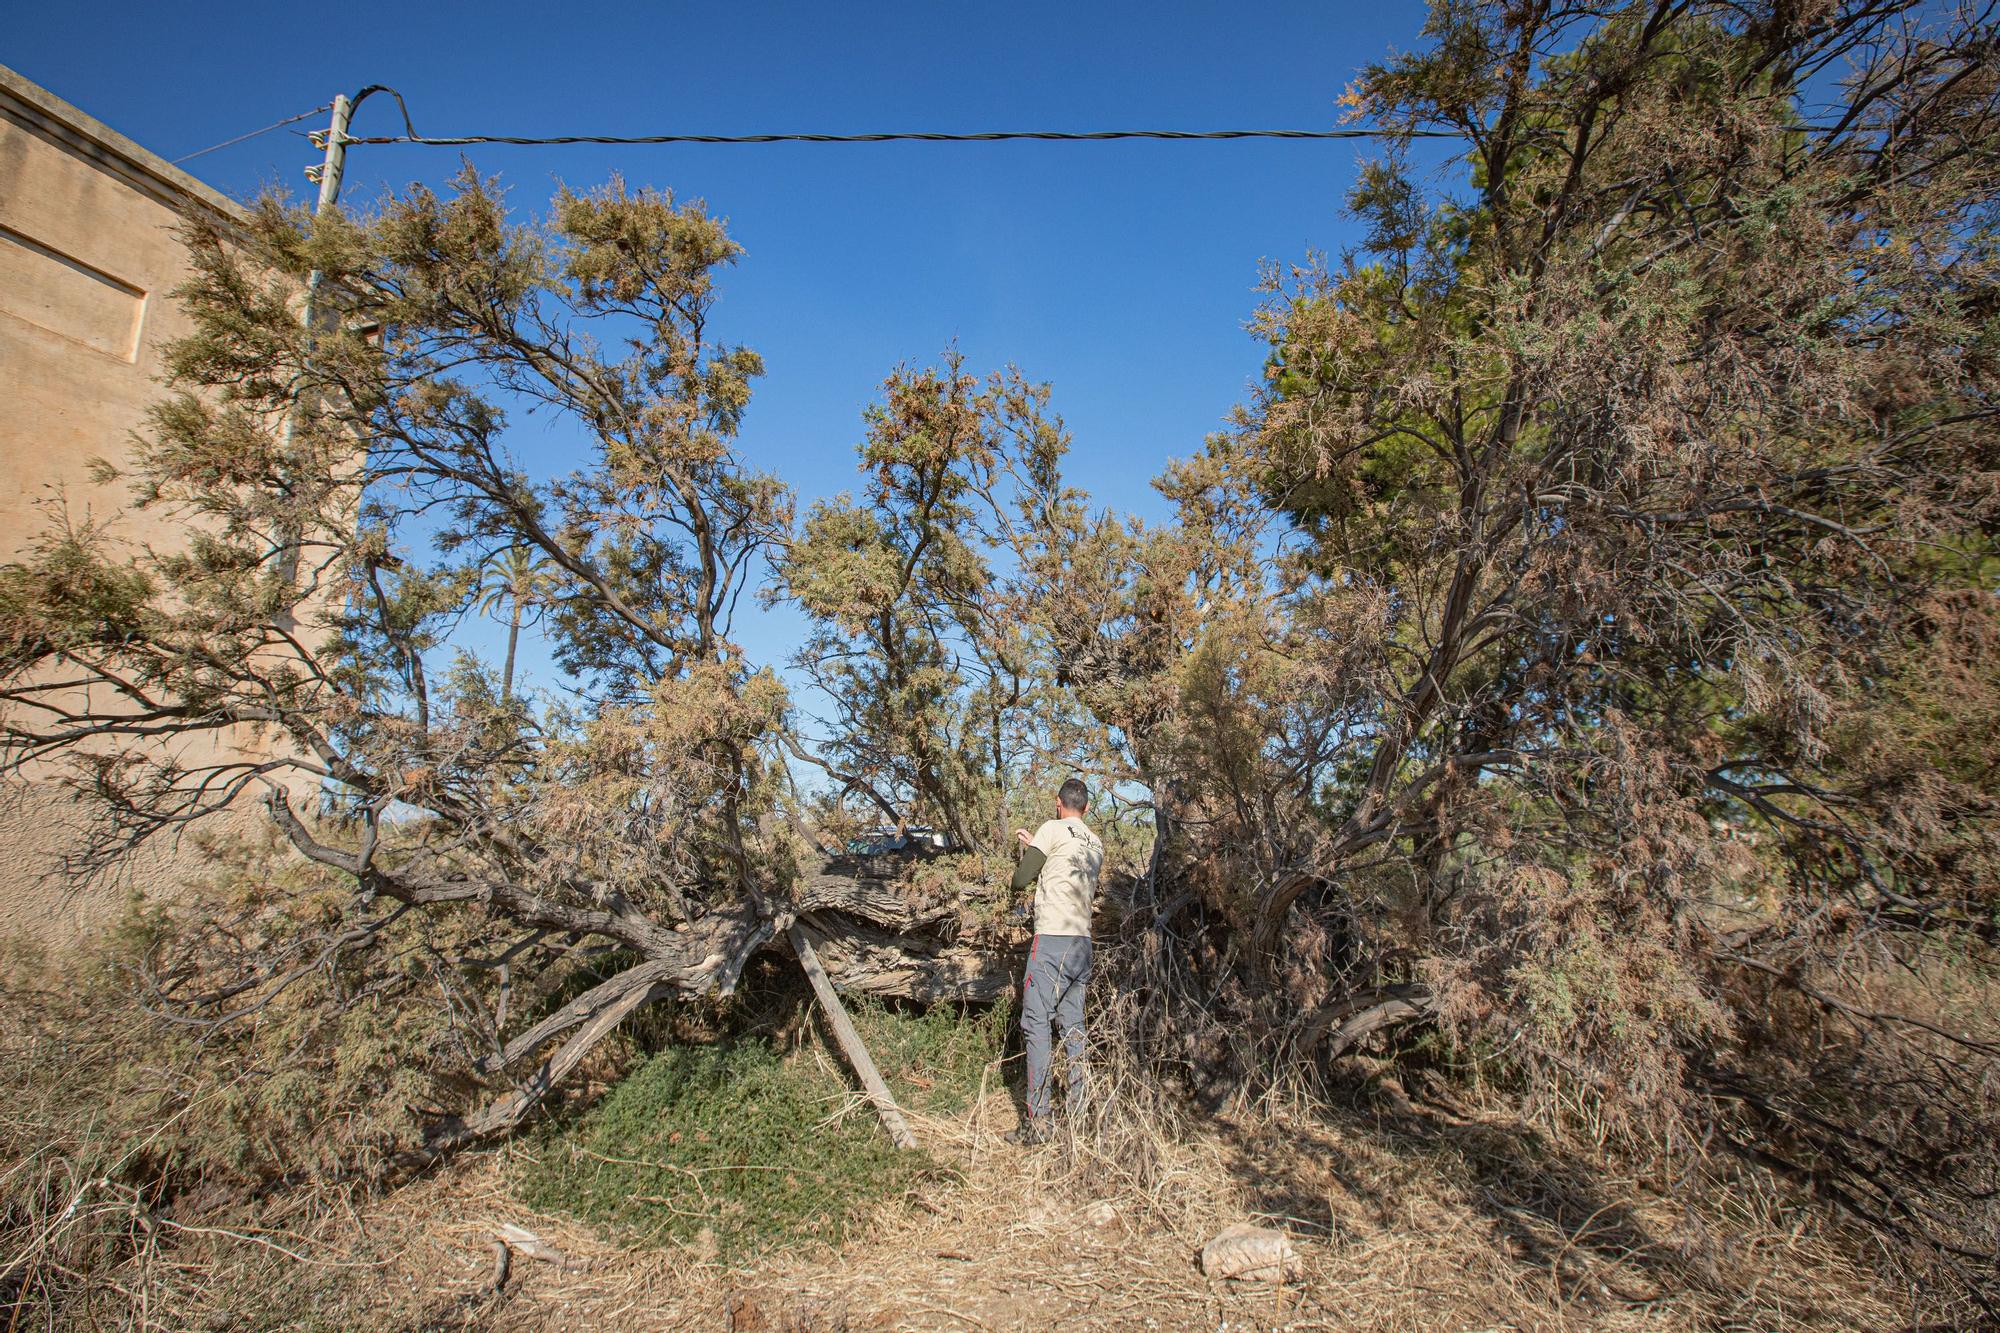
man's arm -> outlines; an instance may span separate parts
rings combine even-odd
[[[1010,892],[1018,892],[1035,883],[1046,861],[1046,854],[1039,847],[1029,846],[1024,852],[1015,870],[1010,887]]]

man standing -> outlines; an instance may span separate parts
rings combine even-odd
[[[1024,986],[1022,1018],[1026,1052],[1028,1120],[1004,1139],[1024,1146],[1049,1140],[1052,1025],[1060,1024],[1069,1065],[1065,1105],[1072,1110],[1080,1106],[1084,1088],[1084,993],[1092,962],[1091,913],[1104,855],[1102,840],[1082,822],[1089,796],[1082,781],[1070,777],[1059,789],[1054,818],[1042,824],[1032,836],[1024,829],[1015,830],[1016,842],[1024,848],[1011,884],[1015,893],[1035,882],[1035,932]]]

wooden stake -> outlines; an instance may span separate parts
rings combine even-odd
[[[790,937],[799,960],[832,1027],[843,1052],[859,1076],[892,1141],[898,1149],[916,1149],[917,1141],[844,1008],[831,982],[820,963],[804,928],[795,921],[790,928]]]

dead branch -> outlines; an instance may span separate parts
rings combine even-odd
[[[1326,1039],[1326,1060],[1334,1060],[1379,1031],[1435,1017],[1438,1007],[1436,999],[1422,986],[1409,985],[1367,992],[1326,1006],[1310,1020],[1300,1036],[1301,1055],[1308,1055]],[[1335,1020],[1341,1024],[1326,1038],[1327,1029]]]
[[[516,1251],[533,1260],[551,1264],[565,1271],[588,1267],[588,1260],[573,1259],[529,1230],[512,1223],[501,1223],[496,1230],[495,1239],[503,1251]],[[505,1279],[506,1266],[504,1261],[496,1260],[496,1271],[500,1276],[494,1285],[496,1289]]]
[[[1311,1012],[1300,1026],[1295,1041],[1301,1058],[1309,1058],[1336,1023],[1340,1023],[1363,1011],[1390,1000],[1410,1000],[1425,994],[1424,988],[1413,983],[1402,985],[1374,988],[1345,995],[1327,1001]]]
[[[881,1076],[817,957],[808,934],[802,926],[794,922],[790,930],[790,938],[799,960],[844,1053],[860,1078],[891,1139],[899,1149],[915,1149],[917,1143],[891,1093]]]

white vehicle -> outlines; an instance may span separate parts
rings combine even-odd
[[[869,829],[848,841],[844,849],[847,855],[877,855],[900,851],[940,852],[952,850],[951,838],[946,833],[926,826],[912,826],[900,829],[886,825]]]

